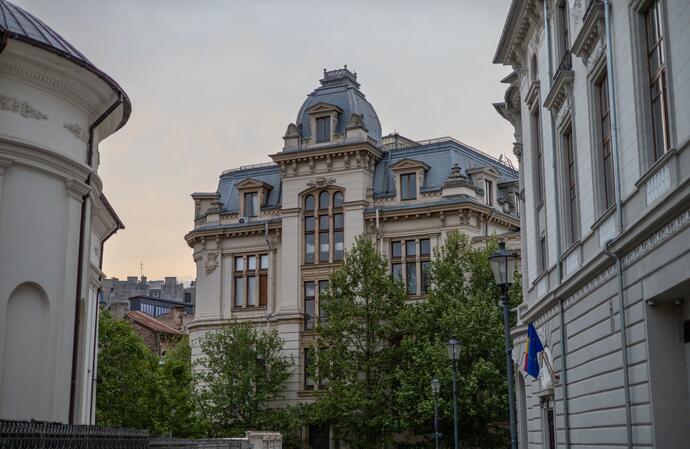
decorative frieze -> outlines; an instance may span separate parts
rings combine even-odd
[[[628,267],[663,243],[670,238],[687,228],[690,223],[690,208],[682,213],[631,251],[623,257],[622,262],[624,267]]]
[[[47,115],[34,107],[29,103],[4,94],[0,94],[0,110],[12,112],[20,115],[26,118],[30,118],[38,120],[47,120]]]
[[[318,177],[318,178],[313,179],[306,183],[307,187],[316,187],[318,188],[325,187],[329,185],[335,184],[336,182],[335,178]]]

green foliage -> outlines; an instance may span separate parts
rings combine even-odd
[[[318,327],[318,378],[327,380],[324,387],[318,391],[315,407],[317,419],[333,424],[337,434],[353,449],[390,446],[391,436],[396,431],[394,400],[397,380],[395,367],[399,363],[401,355],[398,343],[402,337],[401,328],[404,308],[405,292],[402,285],[395,282],[388,273],[386,260],[377,253],[371,241],[365,237],[359,237],[345,259],[342,268],[332,275],[329,289],[322,305],[328,322]]]
[[[99,425],[144,428],[155,434],[181,436],[196,436],[199,432],[193,410],[191,383],[191,357],[188,340],[184,338],[162,359],[151,352],[127,322],[123,320],[115,321],[108,311],[100,311],[99,328],[98,377],[101,381],[97,388],[96,420]]]
[[[265,332],[245,323],[234,323],[216,331],[208,332],[200,342],[202,357],[197,358],[195,373],[196,396],[207,435],[213,437],[243,436],[246,430],[262,430],[270,428],[290,427],[290,416],[284,412],[270,409],[269,404],[273,401],[278,400],[284,388],[283,384],[290,376],[292,360],[280,354],[283,343],[276,330]]]

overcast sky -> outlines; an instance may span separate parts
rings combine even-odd
[[[101,163],[99,170],[106,194],[127,228],[111,238],[105,247],[104,272],[109,276],[139,275],[139,262],[150,279],[176,275],[188,282],[196,276],[191,251],[182,237],[192,228],[193,204],[189,194],[196,191],[215,191],[219,174],[227,168],[268,161],[268,155],[281,150],[287,124],[294,121],[304,97],[316,87],[324,68],[333,69],[345,65],[357,72],[361,88],[378,113],[384,134],[395,131],[417,140],[449,135],[496,156],[503,153],[512,157],[512,129],[493,109],[492,102],[502,101],[505,86],[499,82],[510,69],[490,64],[509,8],[510,0],[319,1],[59,0],[11,0],[47,23],[125,88],[134,109],[127,125],[100,145]]]

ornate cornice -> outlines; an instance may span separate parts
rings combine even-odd
[[[38,120],[47,120],[48,116],[30,104],[29,102],[20,100],[16,98],[0,93],[0,110],[12,112],[26,118],[30,118]]]

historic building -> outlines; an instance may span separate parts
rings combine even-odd
[[[513,0],[493,62],[513,67],[514,72],[502,81],[508,85],[504,102],[496,105],[500,114],[515,126],[515,153],[520,161],[521,226],[524,299],[513,334],[515,360],[521,362],[527,323],[534,324],[546,349],[540,379],[517,375],[519,438],[521,448],[620,447],[688,448],[687,431],[690,416],[690,116],[690,4],[685,0],[588,1],[584,0]]]
[[[99,161],[99,143],[125,124],[131,112],[130,101],[120,86],[59,35],[34,16],[4,0],[0,2],[0,418],[93,424],[95,404],[98,293],[102,276],[101,267],[104,241],[123,226],[103,194],[103,187],[97,172]]]
[[[423,298],[427,287],[425,272],[434,248],[450,230],[461,230],[480,241],[488,235],[503,235],[514,248],[519,247],[518,190],[517,170],[450,137],[416,142],[396,134],[383,137],[377,114],[360,89],[356,74],[346,68],[324,72],[319,85],[307,98],[299,110],[296,122],[288,125],[282,150],[271,154],[272,163],[230,169],[221,174],[217,192],[193,193],[195,228],[185,236],[197,265],[196,312],[189,331],[194,352],[198,354],[197,340],[205,331],[219,328],[231,320],[250,321],[266,327],[277,328],[285,342],[283,350],[295,360],[294,374],[286,387],[285,403],[311,399],[315,386],[308,375],[309,349],[319,311],[319,296],[327,284],[330,273],[340,265],[345,251],[361,233],[369,236],[391,262],[391,273],[406,283],[410,298]]]

